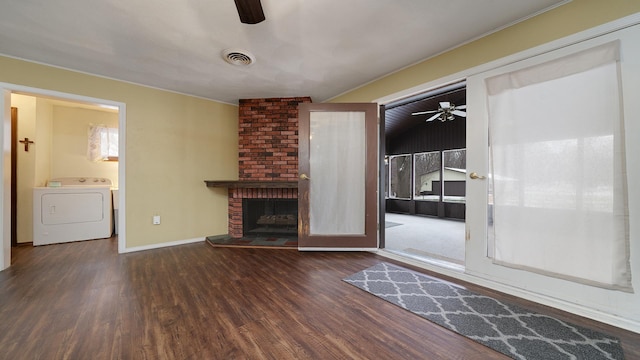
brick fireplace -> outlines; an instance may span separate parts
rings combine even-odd
[[[311,102],[310,97],[290,97],[283,98],[241,99],[239,103],[239,181],[206,181],[207,186],[227,186],[229,193],[229,204],[228,211],[229,215],[228,234],[235,239],[245,236],[243,229],[243,199],[297,199],[298,149],[298,104]]]

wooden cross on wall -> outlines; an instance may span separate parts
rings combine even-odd
[[[29,146],[30,144],[34,144],[34,141],[29,140],[28,136],[27,138],[26,136],[23,140],[19,140],[19,142],[24,144],[24,151],[29,151]]]

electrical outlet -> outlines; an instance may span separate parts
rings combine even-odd
[[[160,218],[160,216],[158,215],[154,215],[153,218],[153,224],[155,225],[159,225],[161,223]]]

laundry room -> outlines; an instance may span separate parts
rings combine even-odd
[[[46,235],[58,228],[62,231],[81,232],[84,239],[107,237],[117,232],[113,217],[112,195],[118,196],[118,109],[60,100],[37,97],[15,93],[11,95],[12,121],[12,177],[12,245],[34,243],[34,227],[38,226],[33,208],[42,206],[33,196],[37,191],[56,194],[49,199],[64,198],[64,203],[46,203],[45,213],[54,217],[44,222],[55,225],[40,232]],[[59,222],[68,223],[88,222],[84,228],[57,226]],[[101,225],[97,225],[90,217],[94,215],[101,218]],[[67,206],[77,210],[62,212]],[[71,187],[86,190],[70,191]],[[95,230],[96,225],[102,227],[100,231]],[[100,203],[90,203],[98,198]],[[53,240],[47,243],[65,242]],[[85,219],[74,218],[80,215]],[[39,213],[43,209],[34,209]],[[103,230],[107,225],[109,230]]]

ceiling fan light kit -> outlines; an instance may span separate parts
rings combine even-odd
[[[455,116],[466,117],[466,112],[460,110],[466,109],[466,105],[455,106],[452,102],[440,102],[438,110],[427,111],[417,112],[412,113],[412,115],[435,114],[425,121],[428,122],[438,119],[443,122],[448,121],[454,120]]]

